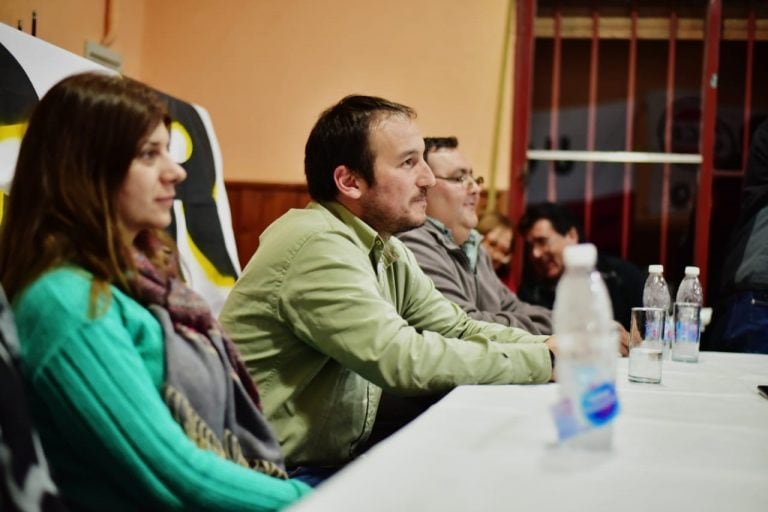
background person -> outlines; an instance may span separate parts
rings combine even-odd
[[[264,395],[264,410],[277,431],[289,466],[297,466],[297,473],[308,479],[322,478],[419,413],[419,398],[439,395],[461,384],[544,383],[552,378],[554,340],[509,327],[471,320],[460,308],[443,297],[394,234],[422,225],[426,220],[426,193],[437,181],[423,158],[424,141],[409,107],[371,96],[348,96],[322,114],[310,133],[305,149],[305,172],[312,201],[305,209],[287,211],[262,234],[259,247],[225,302],[220,319],[233,335]]]
[[[740,215],[724,265],[722,287],[724,299],[714,310],[712,328],[708,331],[706,349],[733,352],[768,353],[768,119],[758,126],[753,136],[743,187]]]
[[[303,483],[285,480],[280,450],[257,406],[258,395],[233,347],[212,317],[206,303],[179,280],[174,247],[162,230],[170,224],[175,188],[187,175],[168,154],[170,120],[164,104],[145,86],[123,77],[83,73],[57,83],[36,106],[22,142],[0,238],[0,279],[14,307],[31,404],[44,446],[65,502],[75,510],[267,510],[285,507],[309,491]]]
[[[421,268],[433,281],[438,290],[448,299],[460,306],[471,318],[521,328],[533,334],[552,334],[551,310],[530,305],[522,301],[502,283],[495,273],[489,256],[480,243],[482,237],[476,229],[478,219],[476,211],[482,178],[475,178],[470,164],[458,149],[458,140],[454,137],[426,138],[424,158],[434,173],[436,184],[427,191],[427,222],[418,228],[397,235],[413,253]]]
[[[491,259],[494,270],[501,280],[505,283],[509,274],[513,243],[514,231],[514,227],[510,219],[505,215],[497,211],[487,212],[480,217],[476,228],[479,233],[483,235],[482,244]]]
[[[579,225],[571,212],[563,205],[552,203],[544,203],[528,206],[517,226],[526,243],[526,252],[529,264],[524,267],[521,285],[518,291],[519,296],[530,303],[552,308],[554,303],[556,286],[565,269],[563,257],[565,247],[579,243],[580,239]],[[631,307],[642,306],[642,297],[644,278],[640,270],[631,263],[598,251],[596,268],[600,273],[608,289],[612,303],[614,317],[625,329],[629,329]],[[626,333],[622,333],[622,346],[626,338]]]

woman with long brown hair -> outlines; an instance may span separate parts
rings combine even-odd
[[[0,236],[0,280],[14,308],[21,346],[21,355],[33,411],[56,480],[66,501],[75,509],[96,510],[166,509],[245,510],[280,509],[306,494],[308,486],[286,478],[279,448],[259,409],[258,393],[233,347],[202,299],[180,281],[175,247],[163,230],[169,225],[176,187],[187,175],[168,152],[170,119],[165,106],[149,88],[127,78],[92,73],[72,76],[56,84],[37,105],[23,139]]]

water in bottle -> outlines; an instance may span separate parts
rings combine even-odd
[[[694,266],[687,266],[685,269],[685,277],[681,282],[677,292],[676,302],[689,303],[696,304],[700,306],[703,305],[703,294],[701,284],[698,277],[700,272],[699,268]]]
[[[606,288],[599,273],[594,269],[597,253],[593,244],[580,244],[567,247],[564,252],[565,272],[557,286],[553,313],[554,331],[557,337],[559,351],[556,363],[556,369],[560,390],[560,400],[553,410],[560,437],[564,446],[600,451],[609,450],[612,442],[612,422],[618,412],[619,407],[615,386],[618,345],[618,334],[614,324],[611,302]]]
[[[671,295],[666,281],[663,275],[663,265],[656,264],[648,266],[648,276],[645,283],[643,291],[643,306],[662,308],[667,312],[665,320],[663,339],[663,357],[667,359],[671,345],[672,334],[672,320],[671,316],[672,312]]]
[[[679,361],[696,362],[698,358],[701,329],[700,314],[700,309],[703,304],[703,291],[698,277],[700,272],[698,267],[688,265],[685,269],[685,275],[678,288],[675,308],[681,308],[680,312],[675,312],[675,324],[674,328],[676,337],[672,358]],[[686,316],[686,311],[692,312]],[[690,305],[696,306],[691,309]]]

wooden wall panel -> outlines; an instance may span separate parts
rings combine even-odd
[[[258,246],[261,233],[275,220],[291,208],[303,208],[310,200],[306,184],[288,184],[227,181],[226,186],[232,217],[232,222],[241,266],[245,267]]]

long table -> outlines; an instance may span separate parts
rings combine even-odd
[[[294,510],[417,511],[469,511],[518,510],[522,511],[609,510],[653,512],[666,511],[768,511],[768,400],[760,396],[755,386],[768,383],[768,355],[730,354],[703,351],[698,364],[664,361],[661,385],[628,383],[626,358],[619,361],[617,381],[621,411],[614,425],[614,449],[606,454],[577,453],[559,448],[549,409],[558,397],[557,384],[533,386],[463,386],[455,389],[425,413],[320,486],[315,493],[297,504]]]

